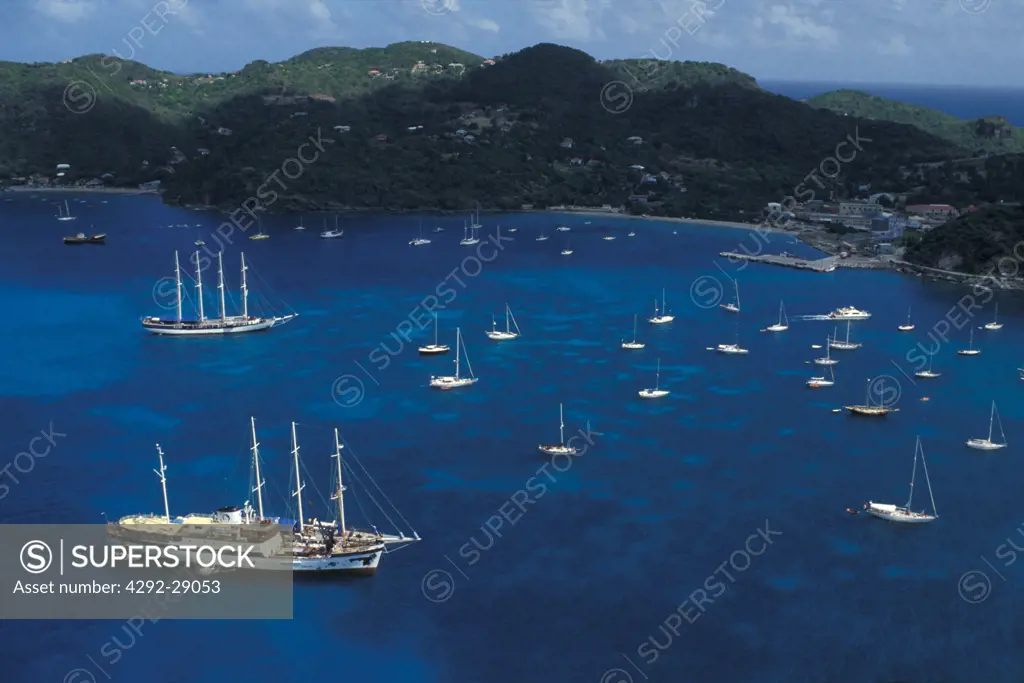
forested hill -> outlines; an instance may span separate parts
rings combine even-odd
[[[828,109],[837,113],[869,119],[882,120],[913,125],[924,131],[945,139],[978,155],[989,153],[1024,153],[1024,129],[1009,124],[1004,117],[995,115],[969,120],[964,120],[930,108],[891,100],[855,90],[839,90],[815,96],[807,101],[811,106]]]
[[[323,152],[280,192],[275,209],[337,205],[353,207],[466,209],[479,200],[485,207],[564,204],[628,204],[648,212],[716,218],[754,218],[765,204],[790,194],[848,136],[860,136],[862,149],[827,186],[814,188],[819,197],[852,196],[863,183],[895,189],[908,185],[907,166],[967,156],[968,151],[911,126],[846,117],[762,91],[751,77],[719,64],[621,61],[602,63],[577,50],[545,43],[490,60],[437,43],[401,43],[378,49],[322,48],[276,64],[257,61],[231,74],[180,76],[94,55],[58,65],[0,64],[0,178],[33,173],[51,175],[57,163],[71,164],[70,180],[110,173],[124,185],[161,178],[167,201],[227,205],[252,195],[311,136],[322,141]],[[602,97],[609,82],[635,85],[612,106]]]

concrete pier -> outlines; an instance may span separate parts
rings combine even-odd
[[[774,255],[752,255],[722,251],[719,255],[734,261],[747,261],[815,271],[816,272],[833,272],[836,268],[836,259],[831,257],[815,260],[810,260],[788,256]]]

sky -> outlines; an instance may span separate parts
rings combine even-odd
[[[0,25],[0,61],[51,62],[91,53],[116,54],[158,68],[183,73],[231,71],[257,59],[280,61],[312,48],[326,46],[379,47],[399,41],[424,40],[444,43],[487,57],[508,53],[545,41],[575,47],[599,59],[634,57],[721,62],[765,81],[796,81],[1024,87],[1024,73],[1017,67],[1024,62],[1024,0],[592,0],[3,0],[4,20]]]

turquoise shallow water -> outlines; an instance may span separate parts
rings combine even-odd
[[[58,680],[76,666],[93,670],[97,680],[204,683],[232,679],[296,681],[333,674],[388,681],[598,681],[659,680],[1017,680],[1014,653],[1024,577],[996,551],[1019,526],[1016,454],[1022,419],[1017,369],[1024,306],[1015,296],[997,296],[1004,330],[975,335],[980,357],[958,358],[967,327],[934,355],[938,381],[914,384],[908,354],[966,291],[885,272],[840,271],[823,275],[753,265],[741,270],[715,255],[757,243],[747,231],[593,217],[485,216],[487,236],[516,225],[515,238],[476,274],[460,247],[462,218],[423,219],[430,246],[409,248],[420,220],[394,216],[345,219],[343,240],[319,240],[314,229],[296,233],[292,216],[264,220],[270,240],[229,245],[224,256],[230,290],[236,291],[239,247],[250,261],[253,293],[289,303],[302,316],[279,331],[234,339],[176,340],[146,336],[137,318],[164,311],[158,281],[173,274],[173,255],[219,222],[217,216],[167,207],[149,197],[73,197],[71,210],[109,235],[105,248],[63,247],[50,195],[0,201],[0,293],[6,309],[0,377],[5,462],[51,421],[67,437],[0,501],[0,521],[88,523],[161,506],[153,443],[167,452],[171,508],[179,513],[241,502],[247,497],[248,416],[256,415],[273,507],[284,513],[288,496],[288,422],[297,420],[307,469],[329,476],[330,427],[339,427],[347,443],[425,540],[385,559],[374,579],[297,585],[293,622],[159,622],[112,665],[99,654],[121,623],[48,621],[3,625],[5,681]],[[446,279],[456,294],[439,314],[443,343],[461,326],[478,384],[465,391],[431,392],[429,375],[450,371],[452,357],[423,358],[412,347],[434,338],[431,327],[391,336]],[[875,314],[851,329],[862,350],[835,353],[837,386],[812,392],[803,386],[832,324],[792,319],[790,331],[774,336],[757,331],[776,320],[780,298],[792,318],[854,304]],[[904,502],[916,434],[922,436],[941,519],[929,526],[904,529],[843,513],[869,499]],[[545,477],[536,444],[556,438],[559,401],[570,433],[591,424],[594,444],[566,471]],[[834,407],[863,400],[867,377],[884,376],[875,397],[896,400],[901,411],[877,422],[831,413]],[[715,574],[725,587],[694,621],[661,630],[671,614]],[[964,440],[985,434],[991,400],[997,400],[1010,448],[990,455],[967,450]],[[514,343],[494,344],[482,334],[509,301],[524,335]],[[534,490],[524,513],[492,532],[486,524],[532,477]],[[743,313],[733,317],[713,306],[724,272],[740,280]],[[992,591],[977,605],[962,599],[957,582],[971,569],[987,573]],[[643,323],[664,286],[675,323],[657,329]],[[747,539],[766,526],[778,535],[739,572]],[[666,399],[643,403],[635,392],[651,384],[659,357]],[[704,349],[738,337],[750,355],[725,358]],[[639,314],[644,351],[624,352],[618,341],[632,336],[632,315]],[[896,332],[910,306],[919,329],[907,335]],[[811,253],[777,237],[767,250]],[[553,229],[570,224],[573,256],[560,257],[567,238]],[[970,600],[980,595],[975,574],[962,588]],[[187,653],[171,666],[167,652]],[[990,319],[993,301],[975,323]]]

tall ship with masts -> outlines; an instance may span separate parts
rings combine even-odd
[[[291,495],[297,500],[298,520],[265,515],[263,493],[267,481],[261,477],[259,448],[255,428],[255,420],[251,418],[252,436],[252,469],[255,484],[250,491],[256,494],[256,508],[247,500],[242,507],[233,506],[222,508],[213,513],[194,513],[177,517],[171,516],[168,502],[166,468],[159,444],[160,470],[156,472],[160,478],[163,494],[164,514],[139,514],[126,516],[107,524],[110,537],[130,543],[178,544],[184,539],[202,539],[204,543],[251,543],[258,546],[250,557],[256,570],[341,573],[360,575],[374,575],[382,556],[393,546],[401,547],[421,539],[387,497],[359,461],[352,457],[376,491],[366,486],[369,499],[374,502],[391,524],[397,526],[378,501],[378,497],[386,501],[393,511],[410,529],[412,536],[380,533],[374,526],[373,531],[358,530],[346,524],[342,470],[358,481],[361,477],[356,469],[341,459],[342,446],[336,428],[334,432],[335,452],[335,471],[331,501],[337,504],[338,519],[329,521],[304,517],[302,493],[306,486],[303,480],[296,434],[296,423],[292,423],[292,448],[295,488]]]
[[[160,335],[187,336],[233,334],[266,330],[287,323],[298,315],[295,311],[282,316],[273,316],[267,317],[250,315],[248,303],[249,290],[246,276],[247,268],[243,253],[241,257],[241,283],[242,309],[240,315],[228,315],[226,309],[222,256],[222,252],[218,253],[218,273],[219,315],[215,318],[207,317],[204,310],[202,280],[202,269],[200,265],[199,252],[195,251],[196,275],[196,293],[197,319],[184,319],[182,309],[182,279],[177,250],[175,255],[176,317],[171,320],[152,315],[141,320],[143,328]]]

